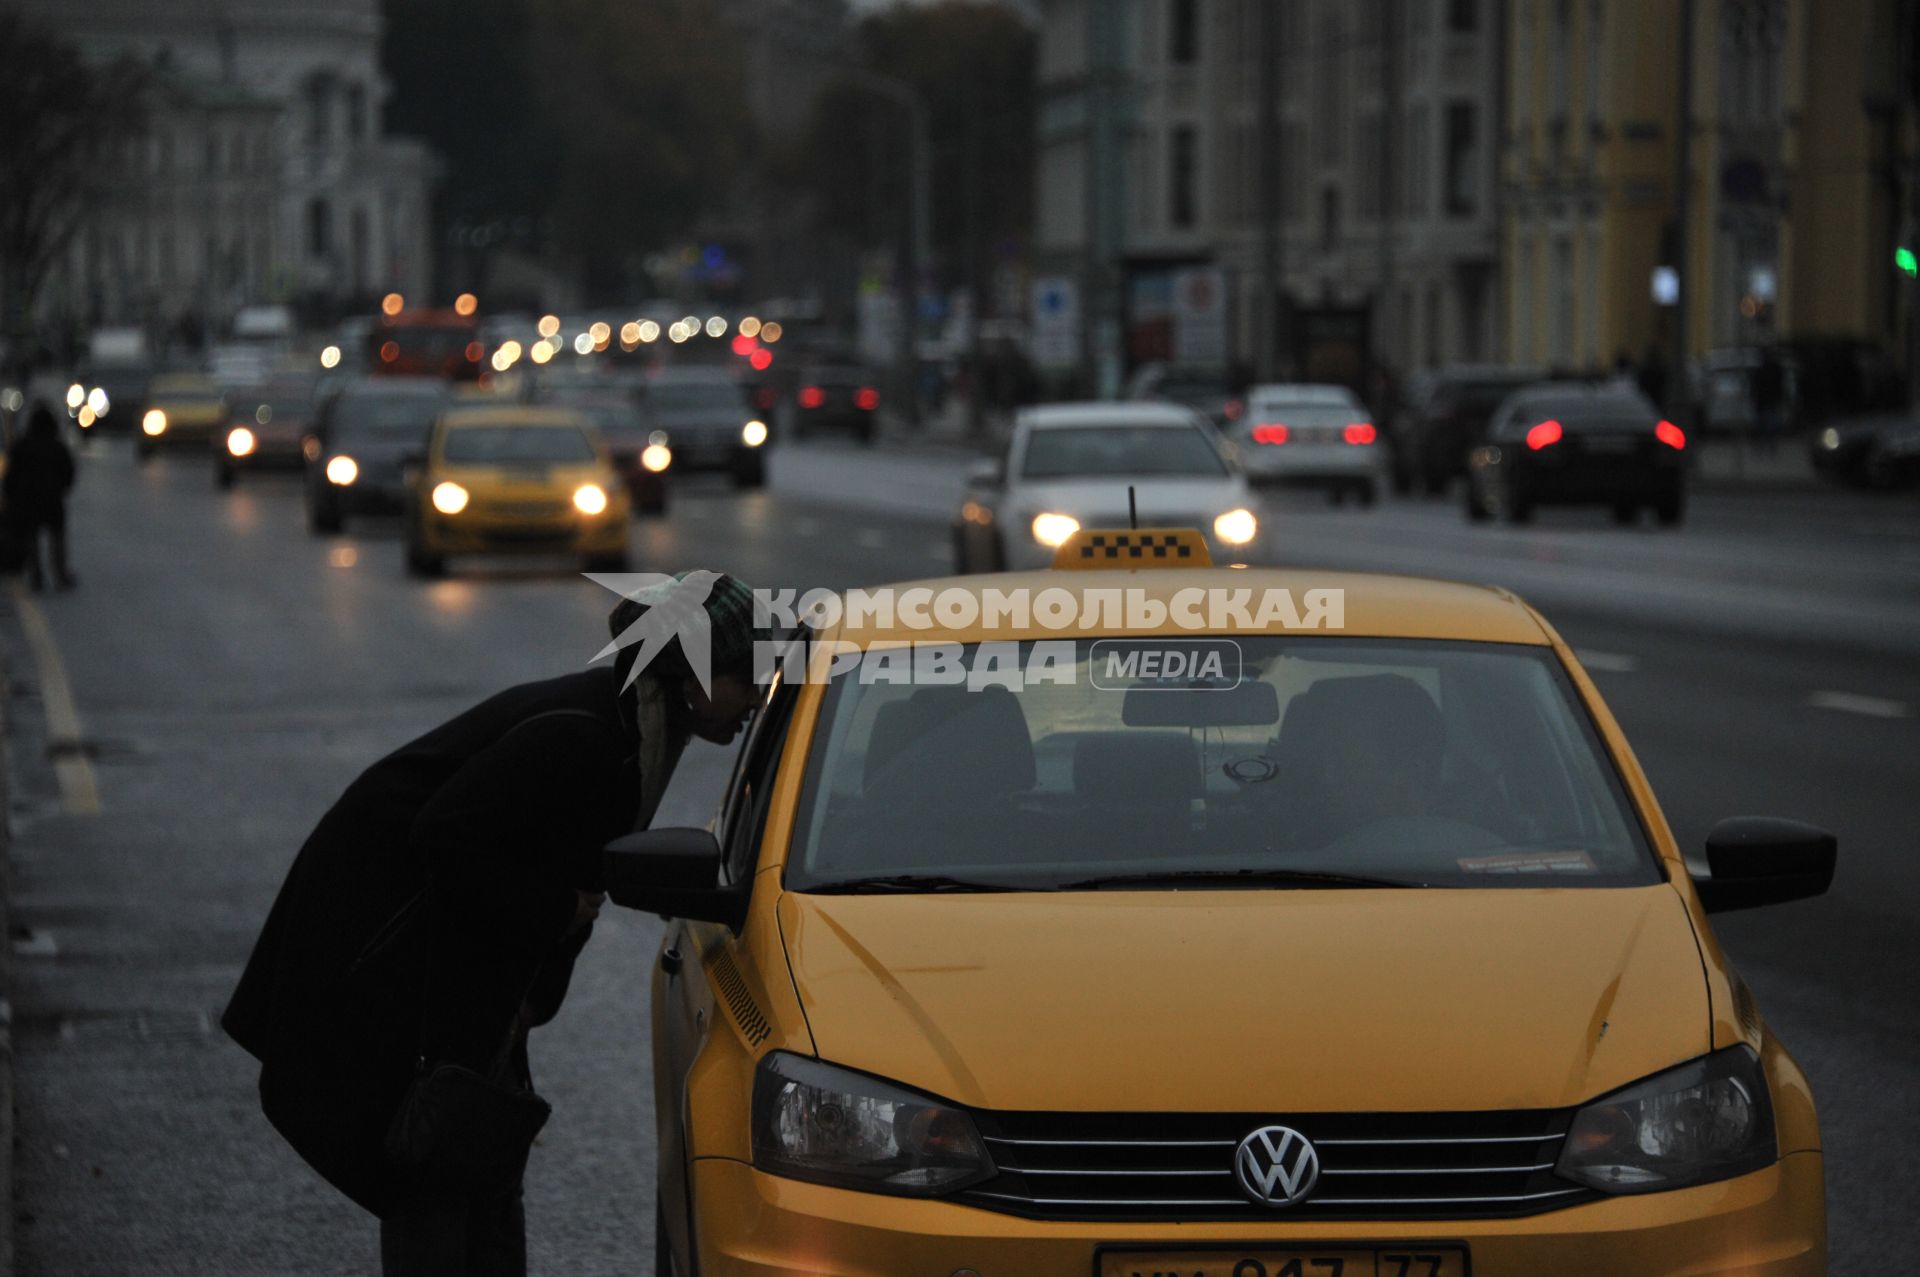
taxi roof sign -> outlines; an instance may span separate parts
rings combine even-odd
[[[1197,528],[1162,528],[1080,529],[1057,548],[1052,566],[1056,570],[1131,570],[1145,568],[1189,567],[1201,568],[1214,566],[1205,538]]]

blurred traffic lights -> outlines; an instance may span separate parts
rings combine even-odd
[[[1901,245],[1896,248],[1894,255],[1895,265],[1900,271],[1910,277],[1920,276],[1920,257],[1916,257],[1914,250],[1906,245]]]

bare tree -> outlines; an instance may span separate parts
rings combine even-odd
[[[140,125],[144,74],[130,59],[102,68],[89,67],[74,46],[12,9],[0,9],[0,84],[5,84],[4,127],[0,127],[0,331],[5,332],[16,372],[24,373],[31,362],[34,303],[50,272],[99,203],[114,167],[109,161],[109,144],[132,134]]]

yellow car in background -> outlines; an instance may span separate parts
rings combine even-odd
[[[589,422],[576,412],[512,404],[454,408],[435,421],[423,460],[409,483],[407,565],[416,576],[443,574],[447,558],[454,555],[571,555],[581,557],[591,570],[621,571],[627,562],[630,509],[626,485],[609,462]]]
[[[146,406],[135,435],[136,456],[143,461],[164,448],[189,447],[205,453],[221,427],[227,423],[225,400],[219,388],[207,377],[197,374],[166,374],[154,378],[150,385]]]
[[[948,1277],[1544,1277],[1814,1277],[1827,1271],[1821,1139],[1809,1085],[1715,941],[1708,914],[1824,892],[1836,865],[1832,836],[1793,821],[1738,817],[1713,829],[1700,879],[1691,874],[1630,747],[1572,651],[1539,614],[1503,590],[1394,576],[1211,567],[1198,529],[1087,529],[1065,540],[1051,570],[915,582],[892,591],[898,609],[851,605],[772,680],[711,829],[650,829],[606,849],[606,887],[616,903],[668,916],[650,990],[659,1190],[655,1271],[665,1277]]]

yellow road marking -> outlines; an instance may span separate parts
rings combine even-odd
[[[31,595],[16,583],[13,596],[38,676],[47,725],[49,747],[67,746],[54,755],[54,767],[67,812],[74,815],[93,816],[102,812],[95,776],[89,760],[79,749],[84,733],[59,648],[44,613]]]

